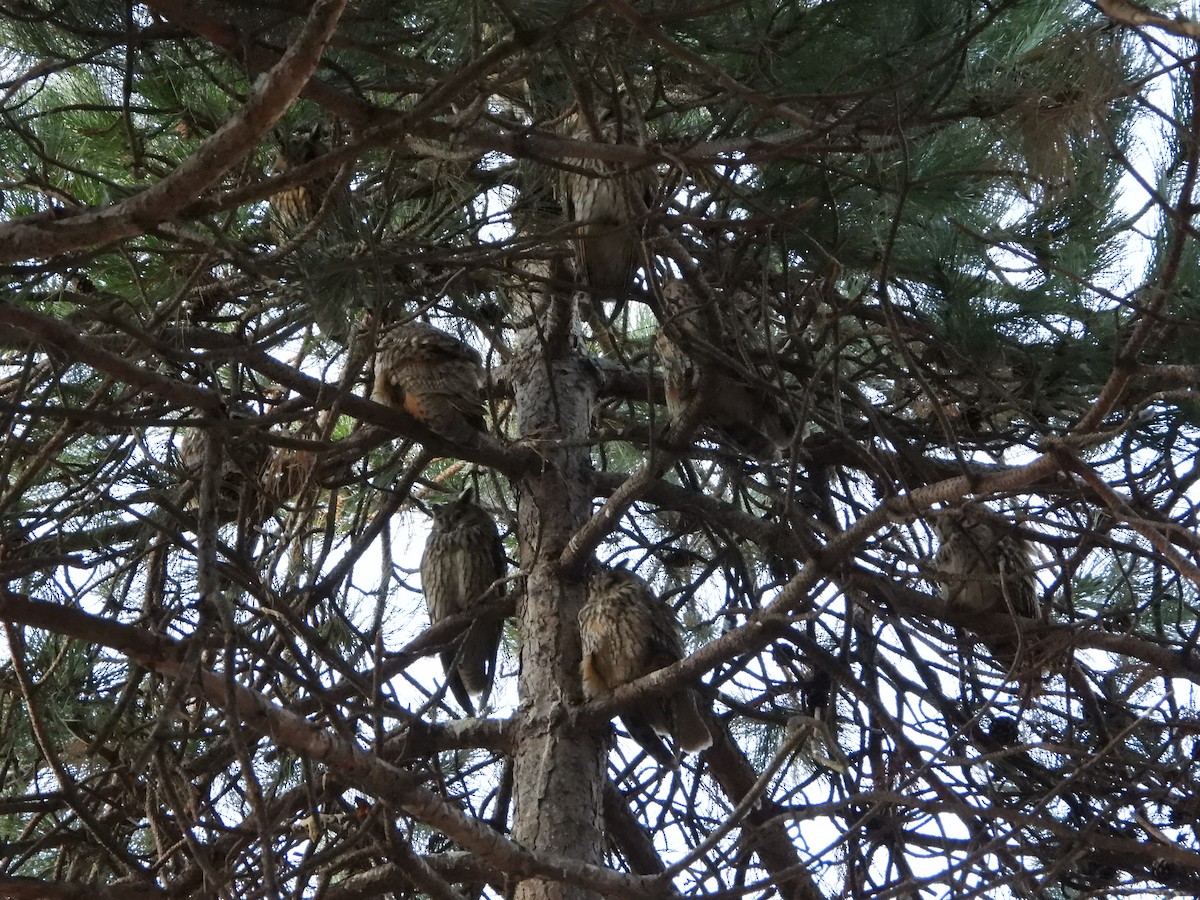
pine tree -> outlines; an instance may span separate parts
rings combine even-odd
[[[0,611],[10,651],[0,670],[0,895],[30,897],[782,897],[1094,897],[1200,891],[1197,790],[1200,547],[1194,502],[1200,303],[1196,20],[1119,0],[736,2],[299,3],[18,1],[3,5],[0,260],[8,287],[0,321]],[[595,573],[616,565],[636,573],[680,625],[685,658],[590,699],[581,682],[580,612]],[[499,525],[507,569],[485,604],[429,625],[418,572],[432,507],[468,495]],[[505,624],[488,705],[472,711],[446,682],[467,635]],[[411,320],[441,331],[409,366],[404,394],[379,395],[382,337]],[[689,754],[673,744],[661,712],[693,689],[713,746]],[[468,363],[457,386],[429,381],[453,361]]]

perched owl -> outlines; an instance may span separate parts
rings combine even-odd
[[[317,213],[322,201],[332,182],[332,175],[324,174],[305,183],[288,188],[273,195],[270,200],[275,215],[273,225],[276,239],[281,242],[300,233]],[[292,134],[280,139],[280,145],[273,168],[273,173],[278,175],[313,161],[327,152],[322,125],[318,125],[308,132]]]
[[[245,430],[228,429],[215,446],[221,456],[216,461],[216,492],[215,509],[218,525],[240,519],[258,524],[270,514],[270,502],[263,492],[263,475],[272,458],[271,448],[267,444],[257,441]],[[178,446],[178,457],[186,478],[191,482],[188,503],[193,506],[198,505],[208,445],[207,430],[202,428],[188,428]],[[230,408],[228,415],[231,420],[248,419],[250,414],[243,407]]]
[[[962,616],[1004,614],[1036,619],[1039,611],[1030,545],[1006,523],[981,508],[964,507],[940,513],[932,522],[940,544],[934,563],[938,573],[940,595],[960,620]],[[989,634],[983,638],[996,663],[1032,691],[1037,692],[1044,674],[1045,662],[1026,655],[1024,660],[1017,660],[1022,641],[1014,624],[1011,634]]]
[[[315,477],[317,472],[318,456],[312,451],[301,449],[289,449],[287,450],[275,450],[263,472],[261,483],[266,494],[274,499],[281,505],[316,487]]]
[[[411,321],[392,326],[381,333],[375,360],[375,377],[372,395],[373,400],[405,411],[445,438],[475,444],[484,429],[484,372],[480,355],[465,343],[438,329],[421,322]]]
[[[598,299],[625,300],[641,257],[641,224],[646,208],[654,200],[650,174],[643,172],[631,172],[611,163],[596,159],[566,159],[565,163],[573,168],[563,172],[561,192],[567,218],[576,228],[576,264],[578,280]],[[632,111],[619,106],[617,114],[605,107],[599,107],[591,124],[579,113],[568,119],[569,136],[578,140],[613,144],[632,143],[637,139],[637,126]],[[583,174],[579,168],[596,174]]]
[[[503,596],[504,586],[490,587],[505,574],[506,561],[496,523],[475,501],[475,492],[472,487],[455,500],[432,508],[433,525],[420,565],[422,584],[431,621],[435,625],[449,616],[483,607]],[[474,716],[475,710],[470,694],[479,695],[479,706],[486,704],[493,683],[503,620],[476,620],[452,647],[443,651],[441,657],[451,691],[462,707]]]
[[[579,614],[582,654],[581,671],[585,695],[591,698],[682,659],[684,651],[675,616],[668,606],[656,597],[643,579],[622,568],[600,568],[589,581],[586,601]],[[713,738],[700,712],[698,691],[686,686],[666,696],[653,697],[624,713],[622,719],[632,736],[663,765],[673,767],[676,761],[657,735],[669,733],[682,752],[697,752],[711,746]]]
[[[791,427],[768,383],[756,386],[746,380],[757,372],[749,363],[738,368],[732,357],[721,358],[721,336],[709,336],[698,309],[684,282],[674,280],[663,287],[664,308],[668,318],[656,337],[656,348],[664,367],[667,411],[673,422],[677,420],[698,396],[703,397],[703,407],[699,412],[699,426],[711,430],[719,442],[764,462],[778,461],[790,443]]]
[[[965,507],[940,513],[932,522],[940,542],[934,565],[942,579],[939,583],[940,593],[946,603],[960,612],[986,614],[1006,612],[1029,618],[1038,617],[1038,606],[1030,546],[1011,527],[980,509]]]

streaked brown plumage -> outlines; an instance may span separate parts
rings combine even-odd
[[[1039,615],[1030,545],[1008,525],[983,511],[966,507],[940,513],[932,522],[940,542],[935,562],[940,577],[939,586],[942,598],[952,607],[961,612],[986,614],[1006,612],[1030,618]]]
[[[933,520],[933,527],[939,538],[939,547],[934,562],[937,571],[939,592],[958,621],[965,616],[1006,614],[1029,618],[1039,617],[1039,606],[1030,545],[1009,524],[985,509],[966,506],[938,513]],[[1036,662],[1018,663],[1019,636],[1015,622],[1011,634],[988,634],[983,638],[998,665],[1035,689],[1041,678],[1040,665]]]
[[[255,441],[247,431],[232,428],[225,431],[213,446],[220,456],[215,462],[215,512],[219,525],[239,518],[258,524],[270,514],[271,500],[264,494],[263,475],[272,457],[272,450],[267,444]],[[186,430],[178,447],[178,457],[186,478],[191,482],[189,505],[198,505],[203,474],[209,446],[207,429],[194,427]],[[245,410],[234,408],[229,411],[230,420],[247,419],[249,415]]]
[[[433,524],[420,565],[423,589],[432,624],[437,624],[449,616],[481,608],[504,596],[504,586],[491,587],[505,572],[506,562],[497,526],[489,514],[476,503],[474,489],[468,489],[458,499],[431,508]],[[486,704],[494,679],[497,655],[503,627],[503,619],[475,620],[454,645],[440,653],[451,691],[460,704],[472,715],[476,711],[469,695],[478,695],[480,706]]]
[[[326,173],[307,182],[290,187],[271,196],[270,200],[274,215],[275,238],[281,242],[300,233],[318,212],[322,201],[332,182],[332,174]],[[327,152],[323,128],[319,124],[309,132],[292,134],[280,140],[280,146],[273,168],[273,173],[278,175],[313,161]]]
[[[645,215],[645,207],[653,202],[652,176],[648,171],[632,172],[618,165],[595,159],[565,159],[565,163],[574,169],[564,171],[562,178],[562,197],[568,220],[576,225],[576,262],[579,282],[600,299],[625,300],[641,257],[641,223]],[[567,120],[568,133],[573,139],[613,144],[632,143],[638,138],[633,110],[623,107],[615,112],[599,104],[590,123],[578,113]],[[597,174],[585,174],[578,169]]]
[[[380,335],[375,361],[375,378],[371,399],[405,411],[445,438],[470,443],[477,442],[479,434],[484,431],[484,371],[480,355],[468,345],[446,333],[425,323],[413,321],[391,326]]]
[[[656,347],[664,367],[666,406],[672,421],[677,421],[696,398],[701,397],[704,405],[699,412],[699,425],[711,429],[718,441],[764,462],[778,461],[790,442],[790,427],[777,400],[765,384],[755,387],[745,379],[752,369],[749,363],[739,372],[729,359],[721,360],[719,349],[722,345],[720,335],[709,335],[698,306],[684,282],[672,281],[663,286],[663,304],[668,318],[657,334]]]
[[[684,658],[684,650],[675,616],[668,606],[658,599],[644,580],[623,568],[602,568],[589,581],[587,599],[579,614],[582,654],[581,671],[585,695],[591,698]],[[632,736],[663,765],[675,766],[675,759],[658,738],[658,734],[670,734],[682,752],[697,752],[711,746],[713,738],[700,711],[698,690],[686,686],[667,695],[649,698],[623,714],[622,719]]]

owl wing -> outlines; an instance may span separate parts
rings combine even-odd
[[[1040,613],[1037,592],[1037,582],[1033,572],[1031,547],[1026,541],[1013,534],[1007,534],[1000,537],[996,547],[1001,579],[1005,592],[1005,605],[1012,604],[1012,611],[1021,616],[1035,619]]]
[[[507,565],[497,526],[492,518],[480,509],[472,528],[471,561],[467,566],[472,572],[466,600],[468,607],[482,607],[504,595],[503,586],[489,590],[490,586],[503,577]],[[494,681],[499,647],[503,631],[503,619],[493,616],[476,620],[464,635],[459,673],[467,689],[480,696],[480,705],[486,703]]]
[[[647,639],[647,662],[652,664],[647,667],[647,672],[669,665],[682,659],[685,654],[678,623],[675,613],[667,603],[647,591],[648,630]]]
[[[486,704],[495,679],[498,653],[503,630],[503,620],[493,619],[474,621],[463,636],[457,669],[458,677],[466,690],[477,695],[481,706]]]
[[[625,716],[624,720],[634,734],[631,718],[643,723],[656,733],[657,745],[663,745],[657,734],[669,734],[678,748],[686,752],[696,752],[711,745],[712,739],[698,709],[699,696],[693,688],[685,686],[665,695],[648,698],[640,703],[634,712]],[[684,657],[684,648],[675,616],[665,602],[651,595],[652,611],[646,642],[645,672],[649,673],[677,662]],[[676,763],[674,756],[666,754],[642,736],[638,742],[663,765],[673,767]]]

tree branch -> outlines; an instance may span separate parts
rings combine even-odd
[[[158,183],[125,200],[106,208],[46,213],[25,217],[0,225],[0,261],[52,256],[105,244],[144,233],[158,223],[173,219],[185,206],[214,185],[229,168],[250,152],[284,113],[309,80],[341,16],[347,0],[316,0],[299,36],[255,88],[246,104],[213,134],[192,155]]]
[[[391,804],[446,835],[499,870],[521,878],[542,878],[581,886],[615,898],[674,898],[680,896],[669,886],[647,877],[623,876],[599,866],[536,855],[449,804],[441,796],[424,787],[412,774],[268,701],[263,695],[227,681],[223,674],[201,669],[191,690],[228,714],[231,719],[305,758],[328,767],[334,778]],[[0,620],[42,629],[90,644],[99,644],[119,651],[138,664],[174,679],[188,676],[183,666],[187,644],[159,636],[144,630],[59,605],[31,599],[0,587]]]

